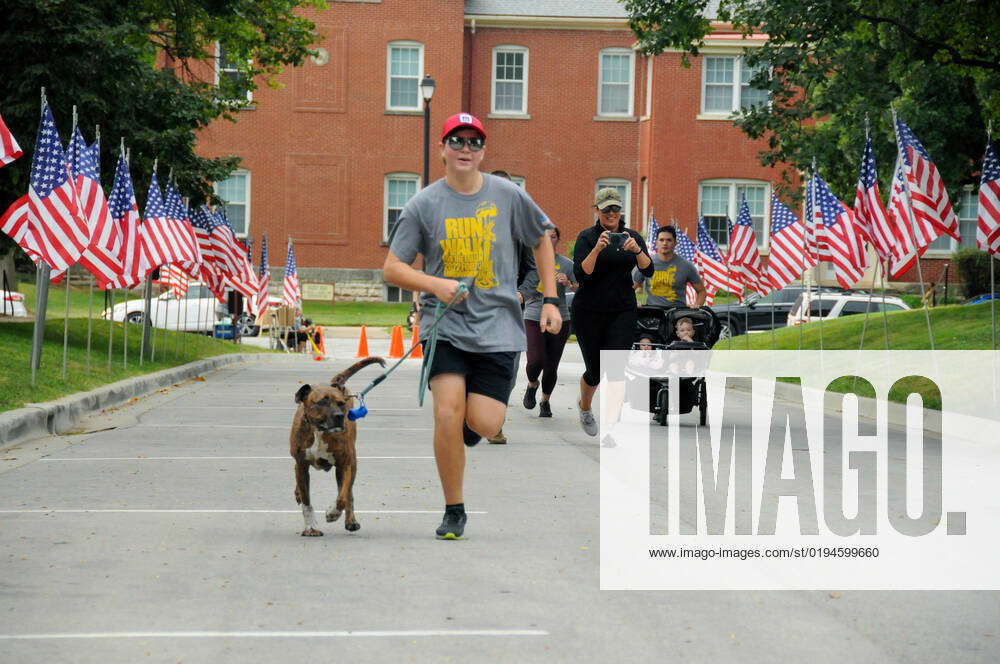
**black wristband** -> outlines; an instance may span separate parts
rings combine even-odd
[[[543,297],[543,304],[549,304],[554,305],[558,307],[560,304],[560,298],[556,297]]]

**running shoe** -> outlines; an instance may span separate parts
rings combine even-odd
[[[598,436],[599,428],[592,410],[583,410],[579,402],[578,403],[579,415],[580,423],[585,433],[590,436]]]
[[[539,417],[547,418],[551,418],[552,414],[551,407],[548,401],[540,401],[539,404]]]
[[[454,512],[446,510],[441,524],[436,530],[436,535],[437,539],[450,540],[456,540],[462,538],[467,520],[467,516],[465,512]]]
[[[464,444],[469,447],[475,446],[481,441],[481,435],[470,429],[467,424],[463,422],[463,434]]]
[[[496,435],[487,439],[490,444],[507,444],[507,439],[502,430],[502,428]]]
[[[529,385],[526,389],[522,402],[523,407],[528,410],[534,409],[536,405],[536,393],[539,386],[537,385],[533,387]]]

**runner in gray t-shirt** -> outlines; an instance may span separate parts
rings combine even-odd
[[[445,177],[420,191],[403,207],[383,270],[386,282],[409,290],[422,292],[421,335],[426,340],[437,302],[450,303],[457,295],[460,281],[468,285],[469,293],[447,312],[438,327],[438,340],[435,349],[425,348],[425,356],[435,355],[429,370],[435,417],[434,449],[445,500],[445,515],[436,532],[439,539],[457,539],[463,535],[466,519],[463,490],[466,445],[475,445],[483,435],[491,436],[501,429],[511,388],[516,352],[525,348],[520,308],[517,297],[516,242],[533,248],[535,261],[543,280],[543,293],[553,301],[544,303],[540,323],[548,332],[559,332],[562,323],[557,305],[551,243],[542,242],[544,214],[525,192],[509,181],[480,172],[486,133],[480,121],[469,113],[458,113],[446,119],[441,135],[441,156],[445,165]],[[410,265],[420,253],[424,258],[423,274]]]
[[[686,301],[686,286],[689,282],[697,293],[694,308],[702,306],[707,296],[707,292],[695,266],[674,252],[676,245],[676,232],[673,226],[664,226],[658,230],[656,242],[657,253],[652,256],[654,275],[648,279],[637,270],[633,270],[632,279],[634,288],[644,287],[647,294],[646,306],[667,306],[673,304],[685,305]]]

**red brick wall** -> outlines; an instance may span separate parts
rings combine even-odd
[[[592,30],[479,29],[474,33],[467,29],[466,37],[470,44],[470,110],[483,120],[489,136],[484,170],[502,169],[525,178],[527,190],[560,228],[567,242],[574,239],[579,231],[593,223],[593,195],[596,181],[601,178],[621,178],[632,182],[632,216],[628,225],[641,228],[641,205],[638,183],[639,148],[637,121],[597,121],[599,54],[602,48],[630,47],[633,39],[630,33]],[[501,45],[523,46],[529,49],[528,97],[527,110],[531,120],[488,118],[491,107],[491,67],[493,48]],[[644,78],[641,59],[637,58],[636,89]],[[641,109],[637,91],[633,101],[637,114]]]
[[[462,0],[384,0],[380,3],[331,3],[328,11],[306,13],[328,37],[321,45],[329,51],[330,61],[321,68],[309,60],[302,68],[290,68],[277,79],[285,87],[275,90],[263,87],[254,93],[255,109],[240,112],[237,124],[219,121],[202,133],[198,148],[204,156],[239,155],[252,178],[251,236],[258,238],[268,232],[274,264],[283,264],[286,237],[295,237],[297,262],[304,267],[380,268],[386,251],[382,246],[384,175],[398,171],[423,174],[423,115],[390,115],[385,112],[387,43],[405,39],[424,43],[424,70],[436,79],[437,87],[431,106],[432,142],[446,114],[459,107],[462,86],[463,8]],[[432,149],[431,179],[444,174]]]

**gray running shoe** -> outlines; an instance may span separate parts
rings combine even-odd
[[[463,512],[459,513],[446,511],[441,524],[436,530],[436,535],[437,539],[452,540],[461,539],[464,533],[464,528],[467,521],[467,515]]]
[[[585,433],[590,436],[598,436],[599,428],[592,410],[584,410],[578,401],[579,416],[581,425]]]

